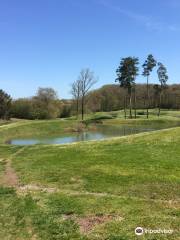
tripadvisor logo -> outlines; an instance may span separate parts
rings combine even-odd
[[[135,230],[135,234],[141,236],[139,235],[143,235],[144,231],[145,230],[141,227],[137,227]]]
[[[148,229],[140,227],[136,227],[135,232],[135,234],[139,236],[145,234],[172,234],[173,232],[173,230],[171,229]]]

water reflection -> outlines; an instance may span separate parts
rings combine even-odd
[[[77,142],[95,140],[99,140],[111,137],[123,136],[137,133],[150,131],[171,127],[175,127],[171,125],[161,125],[157,124],[159,125],[142,126],[144,125],[126,125],[116,126],[102,125],[98,125],[96,130],[95,131],[83,132],[66,136],[46,137],[42,138],[38,138],[26,139],[27,138],[19,139],[13,139],[8,142],[9,144],[18,145],[24,145],[45,144],[63,144]]]

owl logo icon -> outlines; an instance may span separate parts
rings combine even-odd
[[[144,231],[142,227],[137,227],[135,230],[135,234],[139,236],[142,235],[143,235]]]

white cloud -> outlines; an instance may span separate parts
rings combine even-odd
[[[158,31],[167,31],[175,32],[180,31],[180,27],[179,27],[175,25],[167,24],[154,19],[154,18],[149,16],[140,14],[126,9],[121,8],[120,6],[114,5],[109,1],[105,0],[98,0],[98,3],[107,8],[117,12],[134,21],[135,21],[144,26],[148,29]]]

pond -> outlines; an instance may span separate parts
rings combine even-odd
[[[141,124],[133,125],[126,124],[118,125],[97,125],[96,130],[84,132],[68,134],[68,135],[49,136],[41,138],[30,138],[12,139],[8,141],[9,144],[16,145],[24,145],[45,144],[64,144],[76,142],[95,140],[99,140],[106,139],[111,137],[115,137],[128,135],[133,134],[157,130],[173,127],[180,125],[180,124],[175,123],[163,124],[159,124],[155,123],[157,124],[139,125]]]

